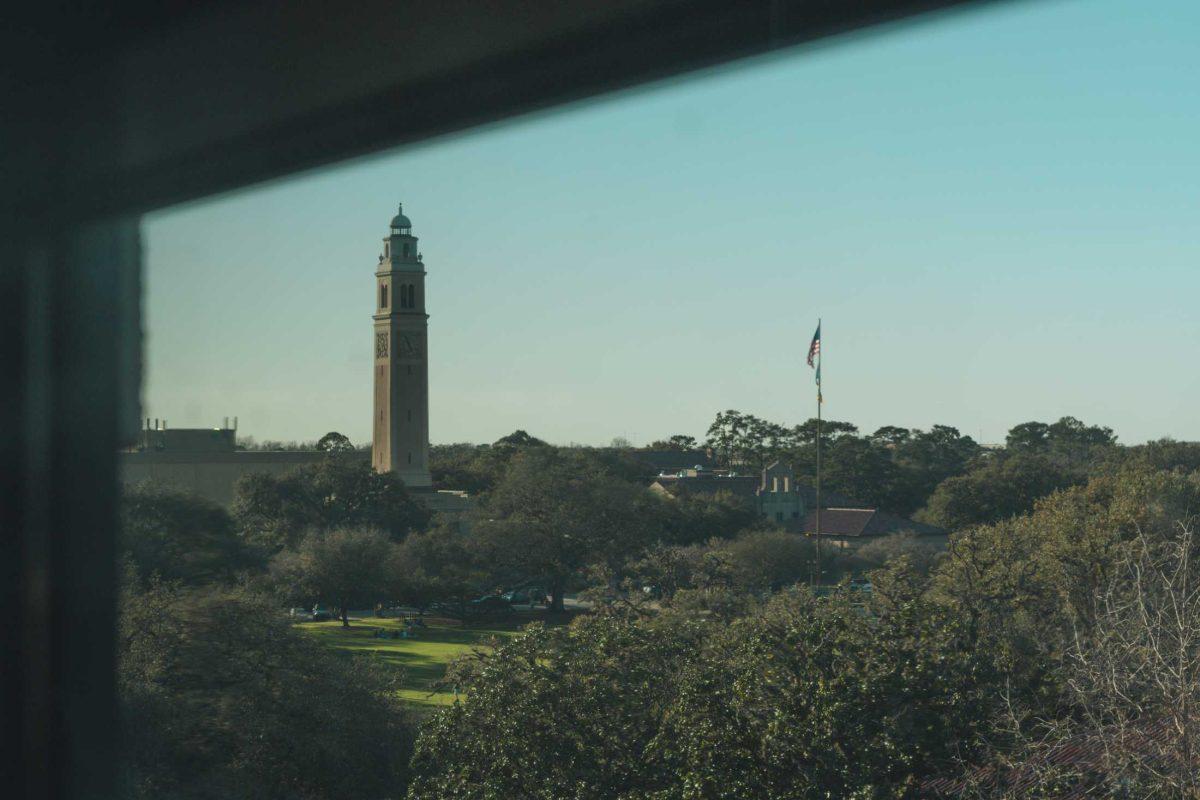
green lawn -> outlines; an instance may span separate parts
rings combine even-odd
[[[370,651],[404,671],[404,687],[399,694],[407,702],[428,706],[447,704],[454,700],[451,692],[430,693],[433,684],[444,675],[448,663],[456,657],[484,647],[496,638],[513,636],[528,619],[520,618],[481,628],[444,624],[431,624],[426,628],[417,630],[416,639],[380,639],[373,636],[375,629],[393,630],[402,628],[400,621],[392,618],[366,618],[359,620],[351,619],[351,628],[342,628],[340,621],[300,624],[301,628],[331,646],[350,651]]]

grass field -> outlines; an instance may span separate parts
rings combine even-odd
[[[417,705],[432,706],[450,703],[454,698],[450,691],[431,693],[433,685],[444,675],[447,665],[456,657],[487,646],[498,638],[513,636],[529,619],[520,618],[481,628],[431,623],[427,628],[419,629],[414,639],[383,639],[373,637],[376,629],[391,631],[403,628],[399,620],[392,618],[366,618],[359,620],[351,618],[351,628],[343,628],[340,621],[302,623],[301,629],[317,637],[328,645],[349,651],[372,652],[403,671],[404,688],[399,692],[404,700]]]

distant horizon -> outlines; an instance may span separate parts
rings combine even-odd
[[[945,423],[982,442],[997,443],[1015,423],[1071,416],[1114,429],[1124,443],[1200,439],[1200,375],[1192,368],[1200,335],[1200,249],[1194,215],[1200,178],[1197,28],[1200,6],[1176,0],[1148,7],[1128,0],[1052,0],[991,7],[772,57],[493,126],[145,217],[146,415],[197,428],[234,414],[258,440],[304,441],[336,429],[356,442],[370,439],[373,275],[381,240],[399,202],[413,222],[428,269],[431,440],[489,443],[519,428],[548,441],[608,442],[617,436],[644,443],[678,433],[701,436],[717,411],[732,408],[793,425],[815,414],[812,374],[803,357],[818,316],[825,319],[825,413],[869,432],[887,423],[922,429]]]
[[[549,440],[526,427],[518,427],[487,441],[456,440],[452,441],[431,441],[431,446],[446,446],[463,445],[478,446],[491,445],[500,439],[520,430],[554,447],[607,448],[619,447],[611,439],[607,442],[557,441]],[[244,438],[250,438],[257,444],[271,443],[292,444],[315,444],[324,434],[342,431],[328,430],[311,437],[281,439],[274,437],[261,438],[251,434],[242,435],[244,429],[236,428],[239,442]],[[630,439],[629,446],[635,449],[647,448],[656,441],[664,440],[675,434],[691,435],[696,438],[696,449],[705,449],[705,434],[692,434],[685,431],[673,431],[641,442]],[[1133,447],[1165,440],[1184,442],[1193,441],[1167,435],[1142,441],[1123,441],[1118,430],[1112,429],[1117,445]],[[960,435],[971,437],[980,446],[1005,446],[1005,435],[996,440],[982,440],[968,431],[956,427]],[[369,448],[373,444],[368,440],[356,441],[349,437],[355,449]],[[1049,424],[1057,422],[1057,419],[1023,420],[1014,423],[1009,429],[1026,422],[1041,422]],[[884,425],[868,430],[858,425],[858,436],[869,436]],[[838,419],[834,417],[825,417],[826,421],[844,422],[857,425],[853,420]],[[1082,419],[1085,424],[1106,427],[1102,421]],[[920,429],[915,426],[896,425],[911,430],[928,430],[928,426]],[[207,429],[204,425],[198,429]]]

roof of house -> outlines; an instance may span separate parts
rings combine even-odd
[[[821,494],[821,508],[861,508],[867,505],[863,502],[839,493],[823,490]],[[809,485],[799,484],[797,488],[803,492],[805,507],[815,508],[817,504],[815,487]]]
[[[904,531],[911,531],[920,535],[933,535],[946,533],[941,528],[917,522],[873,508],[855,508],[827,507],[822,509],[820,521],[821,535],[851,538],[881,536]],[[806,515],[804,526],[804,533],[815,533],[817,529],[816,509]]]

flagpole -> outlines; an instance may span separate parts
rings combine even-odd
[[[821,433],[822,409],[821,380],[821,363],[823,346],[818,346],[816,371],[817,379],[817,424],[816,428],[817,446],[815,493],[816,499],[816,546],[815,553],[816,567],[815,586],[819,586],[821,579],[821,477],[822,460]],[[818,326],[818,331],[823,339],[822,323],[819,317]]]

